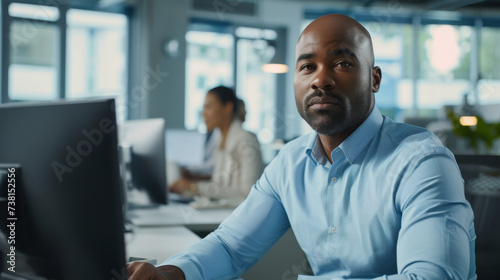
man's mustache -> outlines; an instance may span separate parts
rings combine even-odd
[[[345,103],[344,97],[338,94],[328,91],[316,90],[308,96],[306,98],[304,101],[304,105],[307,107],[312,98],[325,96],[328,97],[335,99],[342,107],[343,105],[344,107]]]

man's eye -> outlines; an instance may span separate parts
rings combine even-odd
[[[338,65],[342,67],[348,67],[352,65],[350,62],[342,61],[344,62],[340,62],[336,65]]]
[[[314,66],[309,64],[306,64],[301,67],[301,71],[304,70],[309,71],[314,70]]]

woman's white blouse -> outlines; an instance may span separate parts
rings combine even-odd
[[[198,181],[198,193],[202,196],[214,199],[233,198],[231,197],[245,198],[262,173],[264,168],[260,146],[256,137],[253,133],[243,130],[241,121],[235,119],[231,124],[228,132],[224,149],[220,149],[221,136],[215,150],[215,165],[211,181]]]

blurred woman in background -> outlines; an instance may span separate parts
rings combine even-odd
[[[253,133],[243,130],[241,120],[237,115],[238,109],[238,99],[232,89],[223,86],[219,86],[209,90],[205,98],[203,110],[203,116],[208,132],[217,127],[220,131],[220,137],[215,150],[215,164],[214,171],[210,180],[203,181],[197,181],[187,178],[182,178],[169,186],[170,191],[181,194],[192,193],[195,195],[215,199],[234,198],[243,200],[248,194],[250,190],[262,173],[264,166],[262,159],[260,146],[256,137]]]

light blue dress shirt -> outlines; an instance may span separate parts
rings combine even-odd
[[[338,147],[332,151],[333,164],[325,156],[316,132],[302,137],[287,144],[265,170],[245,201],[221,225],[217,230],[185,251],[170,258],[163,263],[181,267],[187,279],[230,279],[241,274],[257,262],[278,239],[291,227],[313,270],[315,276],[299,276],[299,279],[463,279],[476,279],[475,270],[473,213],[464,196],[463,181],[453,155],[435,136],[426,130],[394,121],[381,115],[378,109],[374,108],[368,118]]]

